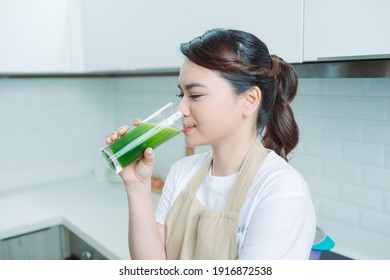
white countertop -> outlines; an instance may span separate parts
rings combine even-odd
[[[108,180],[98,179],[90,174],[81,177],[5,190],[0,192],[0,239],[6,238],[62,224],[109,259],[130,259],[128,248],[128,213],[126,192],[122,184],[110,182]],[[152,193],[154,208],[160,199],[158,194]]]

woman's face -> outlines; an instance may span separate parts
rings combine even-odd
[[[188,146],[212,145],[216,145],[222,141],[226,141],[237,132],[237,128],[239,128],[243,118],[241,109],[242,107],[242,101],[240,97],[235,94],[230,83],[219,75],[218,72],[199,66],[188,60],[183,63],[180,73],[178,86],[180,90],[180,95],[182,98],[179,109],[183,114],[183,131],[186,136],[186,142]]]

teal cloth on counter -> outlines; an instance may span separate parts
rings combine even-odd
[[[315,244],[312,247],[313,250],[323,251],[327,251],[332,249],[333,248],[335,244],[333,240],[328,236],[326,236],[322,241]]]

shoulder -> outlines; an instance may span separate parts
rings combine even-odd
[[[269,149],[263,164],[258,173],[255,180],[255,185],[258,189],[259,194],[264,198],[265,197],[287,195],[301,195],[310,198],[309,190],[306,182],[302,175],[298,171],[282,158],[273,151]]]

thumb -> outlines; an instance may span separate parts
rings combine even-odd
[[[153,149],[149,147],[149,148],[146,149],[144,153],[144,163],[151,166],[152,165],[153,165],[155,157],[155,153]]]
[[[155,153],[152,148],[147,148],[144,152],[144,157],[138,161],[136,165],[135,165],[137,177],[143,180],[147,180],[148,179],[152,176],[153,170],[154,161],[155,157]]]

